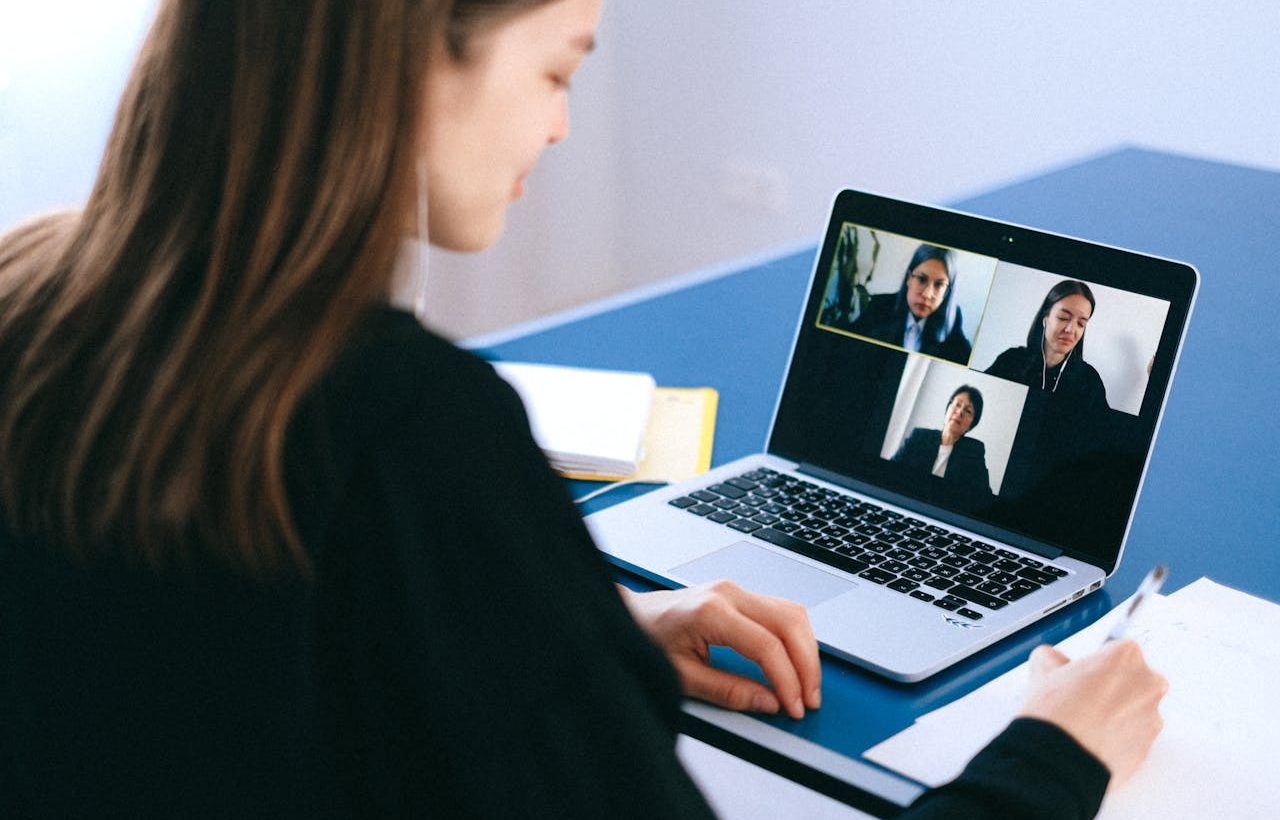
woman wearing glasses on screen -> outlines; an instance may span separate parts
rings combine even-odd
[[[1072,402],[1077,407],[1088,409],[1103,409],[1107,408],[1105,387],[1098,373],[1084,358],[1085,333],[1096,306],[1094,295],[1086,283],[1074,280],[1063,280],[1052,287],[1043,300],[1029,327],[1025,347],[1010,348],[1001,353],[985,373],[1017,382]]]
[[[802,607],[726,585],[644,594],[619,591],[559,480],[534,444],[518,398],[487,366],[392,306],[399,266],[410,296],[421,296],[421,267],[396,265],[408,235],[457,251],[492,245],[541,150],[567,136],[567,84],[594,42],[600,0],[237,0],[165,0],[123,98],[94,189],[81,209],[28,222],[0,242],[0,817],[707,817],[711,812],[674,754],[682,693],[735,708],[800,717],[819,705],[818,649]],[[957,785],[928,793],[917,814],[977,817],[1020,804],[1024,816],[1076,817],[1095,809],[1109,777],[1123,780],[1144,756],[1155,735],[1161,683],[1132,643],[1122,642],[1075,662],[1043,650],[1021,719],[979,756]],[[768,684],[709,666],[709,647],[725,644],[757,662]]]
[[[862,316],[850,328],[851,332],[889,343],[913,351],[967,365],[971,347],[964,335],[962,313],[955,295],[957,282],[955,255],[951,250],[921,243],[908,263],[901,286],[896,293],[874,295]]]

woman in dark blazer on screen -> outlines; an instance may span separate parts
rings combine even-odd
[[[972,347],[964,335],[962,313],[956,298],[957,274],[953,250],[921,243],[908,263],[901,286],[896,293],[873,295],[867,308],[851,328],[851,332],[921,353],[962,364],[967,364]]]
[[[952,393],[947,405],[942,430],[915,427],[891,460],[923,474],[928,474],[983,491],[990,491],[989,475],[985,460],[985,445],[980,441],[966,436],[979,424],[983,409],[982,393],[970,385],[962,385]]]

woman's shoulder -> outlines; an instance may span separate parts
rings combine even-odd
[[[862,333],[867,335],[880,336],[892,332],[895,315],[897,297],[896,293],[887,293],[873,294],[867,306],[852,326],[853,332]]]
[[[1082,385],[1081,389],[1088,394],[1090,401],[1106,405],[1106,390],[1105,383],[1096,369],[1082,358],[1079,363],[1078,373],[1076,377]]]
[[[1102,380],[1100,375],[1096,369],[1087,361],[1082,358],[1079,361],[1081,371],[1084,378],[1091,382],[1102,384]]]
[[[520,399],[488,363],[423,327],[412,314],[381,306],[369,310],[338,357],[300,403],[290,423],[285,456],[292,493],[305,533],[328,521],[337,496],[357,472],[374,469],[386,486],[395,488],[433,479],[422,476],[418,465],[436,465],[440,473],[487,469],[497,461],[529,463],[537,452],[533,443],[519,447],[519,430],[530,436]]]
[[[930,344],[932,354],[963,364],[967,364],[972,350],[972,346],[964,334],[962,327],[962,321],[958,312],[957,317],[951,330],[942,342]]]
[[[347,345],[301,405],[293,426],[299,434],[308,428],[325,439],[341,441],[360,451],[381,446],[408,446],[411,441],[426,440],[443,447],[458,436],[440,436],[441,430],[464,431],[514,425],[523,421],[522,406],[514,392],[485,361],[422,326],[412,314],[386,306],[376,306],[363,317]]]
[[[373,366],[376,371],[388,371],[392,373],[407,373],[414,372],[425,366],[436,374],[455,371],[492,371],[489,366],[473,354],[464,350],[435,332],[423,326],[413,314],[388,305],[376,305],[369,309],[354,332],[352,340],[338,366]]]
[[[67,209],[37,216],[21,221],[9,229],[0,233],[0,260],[20,256],[28,252],[69,237],[80,217],[79,209]]]
[[[1028,365],[1033,356],[1029,348],[1022,346],[1008,348],[999,354],[993,362],[984,372],[988,374],[1008,378],[1017,378]]]
[[[982,440],[966,435],[957,440],[955,448],[958,453],[963,452],[967,455],[979,458],[985,457],[985,444]]]
[[[915,427],[908,436],[908,444],[912,446],[921,446],[929,444],[931,442],[936,446],[941,440],[941,431],[933,428]]]
[[[867,314],[883,316],[894,314],[897,303],[897,292],[891,292],[872,294],[867,310]]]
[[[506,386],[488,363],[425,327],[411,314],[389,306],[378,306],[371,309],[355,331],[351,342],[338,358],[324,379],[325,387],[351,394],[350,398],[371,398],[381,407],[396,407],[406,401],[417,406],[441,404],[449,407],[465,399],[505,390]]]
[[[80,210],[64,210],[29,219],[0,234],[0,296],[4,295],[13,286],[22,281],[28,280],[32,271],[48,266],[52,260],[66,245],[67,241],[73,234],[80,217]]]
[[[1023,362],[1030,358],[1033,354],[1029,347],[1023,346],[1009,347],[996,357],[996,362],[1005,361],[1012,361]]]

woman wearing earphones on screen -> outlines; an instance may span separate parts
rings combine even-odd
[[[864,313],[850,328],[851,332],[886,342],[913,351],[967,365],[971,347],[962,330],[962,314],[956,296],[957,275],[954,251],[922,243],[915,251],[906,268],[901,286],[897,292],[873,296]]]
[[[1089,409],[1106,409],[1105,387],[1096,370],[1084,360],[1084,335],[1097,303],[1087,283],[1074,280],[1063,280],[1052,287],[1042,302],[1028,330],[1026,347],[1011,348],[1002,352],[985,373],[1017,382],[1075,403],[1079,407]]]
[[[802,607],[724,584],[645,595],[618,590],[563,486],[534,443],[518,397],[490,368],[391,305],[398,296],[421,305],[422,258],[397,261],[408,235],[457,251],[491,246],[541,151],[567,136],[567,83],[593,45],[600,0],[165,0],[127,87],[94,188],[82,209],[29,221],[0,240],[0,817],[708,817],[710,810],[673,753],[682,695],[796,719],[820,705],[818,649]],[[1149,750],[1161,686],[1133,643],[1123,642],[1077,662],[1043,651],[1021,719],[982,753],[956,784],[927,794],[916,816],[1082,817],[1095,809],[1108,779],[1123,780]],[[710,667],[710,646],[727,645],[759,664],[763,681]]]

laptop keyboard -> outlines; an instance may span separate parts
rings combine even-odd
[[[974,621],[984,618],[984,610],[997,610],[1069,574],[1066,570],[998,547],[770,469],[758,469],[671,500],[669,504],[692,514],[797,553]]]

